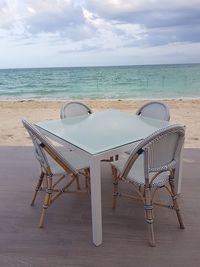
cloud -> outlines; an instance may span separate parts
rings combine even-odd
[[[200,23],[200,1],[196,0],[186,1],[187,0],[180,1],[164,0],[160,1],[156,0],[134,0],[136,1],[128,0],[124,1],[120,0],[107,0],[103,1],[93,0],[87,0],[87,8],[92,11],[97,15],[109,21],[116,21],[123,26],[127,24],[133,26],[138,26],[143,29],[144,33],[146,29],[146,44],[152,44],[153,38],[155,41],[153,44],[157,44],[181,41],[189,41],[193,42],[199,41],[199,36],[198,38]]]
[[[132,50],[134,55],[142,60],[137,54],[143,51],[152,51],[154,56],[156,49],[162,52],[166,49],[172,50],[172,46],[178,49],[178,44],[184,44],[183,49],[192,44],[198,44],[200,41],[200,1],[198,0],[137,0],[74,0],[0,0],[0,25],[1,47],[6,41],[13,50],[16,47],[27,47],[27,51],[31,51],[31,48],[42,46],[45,53],[45,49],[54,50],[55,55],[64,56],[75,55],[77,52],[79,56],[85,54],[94,56],[95,52],[106,57],[106,54],[112,55],[113,62],[118,59],[121,63],[123,59],[128,62],[133,59],[130,55]],[[121,57],[116,53],[123,53]],[[103,61],[99,55],[99,61]],[[126,54],[127,50],[127,56],[122,56]],[[195,57],[190,54],[193,59]]]
[[[190,10],[190,9],[199,10],[200,8],[200,1],[198,0],[189,0],[191,1],[185,0],[176,0],[178,1],[170,0],[161,0],[163,1],[157,0],[125,0],[127,1],[121,0],[106,0],[102,1],[96,0],[89,0],[85,1],[85,6],[89,9],[93,10],[94,13],[100,14],[105,17],[113,18],[117,18],[121,16],[125,18],[125,15],[132,14],[134,14],[138,12],[150,12],[148,13],[154,12],[154,11],[163,13],[163,12],[167,11]]]
[[[158,45],[182,41],[198,42],[200,37],[199,33],[200,17],[200,0],[180,1],[164,0],[160,1],[156,0],[106,0],[102,1],[96,0],[54,0],[29,0],[25,1],[21,0],[1,0],[0,5],[0,28],[6,30],[13,36],[19,36],[22,38],[36,37],[42,34],[55,34],[56,40],[58,35],[63,39],[73,40],[75,42],[83,41],[83,47],[95,46],[87,43],[89,39],[95,42],[98,47],[103,44],[103,49],[107,46],[101,42],[102,38],[112,43],[114,48],[123,45],[127,46],[131,45],[138,45],[142,46],[151,45]]]
[[[17,19],[18,14],[17,13],[17,1],[0,0],[0,29],[2,28],[7,29],[11,26],[13,25],[14,21],[18,20]]]
[[[76,25],[84,24],[84,20],[82,10],[80,7],[74,6],[73,1],[69,0],[57,1],[44,0],[46,1],[34,0],[36,1],[28,1],[28,4],[26,6],[27,12],[25,20],[25,23],[28,30],[33,33],[48,32],[65,32],[68,27],[76,27]]]
[[[16,35],[18,34],[16,30],[16,25],[18,25],[18,28],[23,28],[24,33],[28,34],[35,35],[43,33],[58,33],[62,34],[71,31],[68,29],[72,29],[80,31],[81,26],[85,32],[84,23],[84,18],[82,8],[76,4],[71,0],[54,0],[56,1],[48,0],[30,0],[26,1],[20,0],[5,0],[0,2],[0,29],[6,29],[13,33],[16,31]]]

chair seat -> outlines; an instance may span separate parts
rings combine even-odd
[[[140,155],[134,164],[127,177],[127,180],[137,185],[144,186],[145,184],[144,166],[144,162],[143,155]],[[165,171],[167,172],[163,172],[156,177],[152,183],[152,186],[155,187],[160,187],[166,184],[169,180],[169,171]],[[119,173],[122,173],[125,163],[126,163],[129,156],[130,155],[124,154],[120,160],[112,162],[111,165],[115,166]],[[155,172],[151,172],[150,174],[150,178],[151,178],[156,174]]]
[[[80,171],[84,169],[89,168],[89,161],[79,155],[75,152],[74,151],[70,151],[66,149],[63,147],[56,147],[56,148],[63,157],[64,158],[66,158],[68,162],[76,171]],[[49,162],[50,160],[51,169],[54,175],[59,175],[63,173],[64,173],[64,171],[52,158],[48,157]]]

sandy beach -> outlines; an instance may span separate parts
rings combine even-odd
[[[21,120],[24,117],[33,122],[37,122],[46,120],[59,118],[60,107],[63,105],[63,101],[0,101],[0,117],[1,121],[0,134],[0,145],[18,146],[31,145],[31,142],[25,130],[22,125]],[[200,148],[200,100],[183,100],[162,100],[170,107],[171,121],[173,123],[180,123],[186,125],[186,136],[185,147],[190,148]],[[133,114],[141,105],[147,101],[138,101],[117,100],[110,101],[97,100],[99,101],[90,100],[88,101],[81,101],[90,106],[93,111],[97,111],[109,109],[117,109],[122,111],[126,111]]]

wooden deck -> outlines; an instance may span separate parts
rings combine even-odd
[[[186,229],[180,230],[174,213],[170,210],[156,208],[155,229],[157,244],[155,248],[149,247],[146,238],[146,227],[142,205],[127,200],[121,199],[115,212],[111,208],[111,185],[110,170],[107,163],[102,164],[102,196],[103,218],[103,244],[99,247],[95,247],[92,242],[91,227],[90,199],[87,194],[62,196],[47,212],[45,228],[40,230],[37,226],[40,213],[41,203],[44,193],[40,192],[35,206],[30,208],[30,202],[34,185],[38,176],[38,171],[32,148],[28,147],[0,147],[0,267],[48,267],[115,267],[144,266],[153,267],[162,266],[185,267],[200,266],[200,149],[188,149],[184,151],[182,194],[181,206]]]

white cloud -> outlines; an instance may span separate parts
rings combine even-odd
[[[96,60],[101,64],[107,65],[116,63],[125,64],[137,63],[156,59],[165,62],[173,60],[181,61],[181,57],[188,62],[196,60],[193,52],[188,51],[193,48],[195,52],[199,54],[200,32],[200,0],[172,0],[106,0],[102,1],[96,0],[0,0],[0,38],[1,36],[0,49],[1,66],[3,61],[5,51],[13,56],[12,58],[16,60],[16,53],[19,53],[21,46],[21,56],[33,61],[41,62],[45,58],[45,53],[55,55],[49,64],[61,65],[59,62],[71,62],[73,65],[75,58],[79,62],[87,57],[84,65],[89,65]],[[30,52],[36,49],[38,54],[44,53],[44,55],[33,58],[36,52],[32,53]],[[179,53],[174,53],[177,49]],[[22,62],[12,64],[21,64]],[[44,61],[44,65],[48,61]]]
[[[6,28],[10,26],[18,17],[17,6],[17,0],[10,1],[8,0],[6,1],[0,1],[0,28]]]
[[[98,11],[105,13],[117,13],[132,12],[136,11],[153,10],[162,10],[189,9],[194,6],[197,8],[200,8],[200,1],[198,0],[190,0],[192,1],[184,0],[175,1],[173,0],[161,0],[163,1],[157,0],[125,0],[127,1],[121,0],[106,0],[102,1],[96,0],[90,0],[86,1],[87,6],[91,7],[93,10]]]

